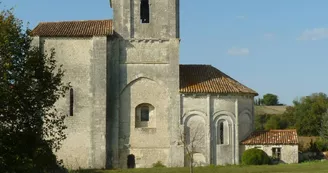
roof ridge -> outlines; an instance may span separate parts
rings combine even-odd
[[[39,24],[43,24],[54,23],[58,23],[73,22],[90,22],[95,21],[93,22],[102,21],[112,21],[112,19],[94,19],[96,20],[91,19],[89,20],[70,20],[64,21],[66,20],[61,21],[57,21],[45,22],[39,22]]]
[[[296,144],[299,142],[298,139],[298,135],[296,129],[269,129],[271,130],[266,130],[256,131],[252,132],[248,137],[241,142],[241,144],[246,145],[252,145],[267,144],[265,145],[274,144]]]
[[[113,34],[113,21],[108,19],[103,19],[105,20],[92,20],[68,21],[46,22],[41,22],[32,30],[31,35],[31,36],[52,37],[80,37],[101,36],[108,36]]]
[[[258,130],[253,132],[267,132],[280,131],[298,131],[295,129],[272,129],[268,130]]]
[[[211,66],[213,65],[207,64],[178,64],[181,66]]]
[[[296,131],[296,129],[270,129],[269,132],[272,131]]]

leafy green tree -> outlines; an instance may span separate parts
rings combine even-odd
[[[258,105],[262,105],[263,103],[263,99],[259,98],[258,99]]]
[[[267,123],[268,119],[269,119],[270,115],[265,114],[261,114],[259,115],[255,115],[255,129],[258,130],[262,130],[266,129],[264,128],[266,123]]]
[[[263,102],[264,101],[260,98],[255,98],[254,100],[254,104],[257,105],[261,105]]]
[[[264,114],[260,115],[255,115],[255,129],[258,130],[262,130],[279,129],[285,129],[288,127],[288,123],[286,117],[285,119],[283,115],[273,115]]]
[[[276,129],[283,129],[287,128],[288,123],[286,121],[282,115],[271,115],[267,122],[265,124],[265,130]]]
[[[325,112],[322,117],[320,130],[320,134],[321,138],[327,141],[328,141],[328,112]]]
[[[265,126],[265,130],[276,129],[280,129],[280,118],[277,116],[273,115],[272,114],[266,123]]]
[[[57,169],[59,164],[53,152],[59,149],[61,142],[65,137],[64,131],[65,127],[64,122],[65,115],[60,113],[55,109],[54,105],[57,100],[64,95],[69,88],[69,84],[63,83],[62,79],[64,72],[61,66],[56,65],[55,54],[52,50],[49,55],[44,54],[37,48],[31,47],[31,39],[28,35],[29,29],[23,29],[22,21],[16,18],[11,10],[1,10],[0,13],[0,172],[27,172],[46,172],[53,169]]]
[[[279,104],[278,103],[278,96],[270,93],[268,93],[269,94],[265,94],[263,97],[263,101],[262,99],[264,105],[270,106]]]
[[[326,113],[328,106],[328,98],[326,94],[322,93],[315,93],[311,95],[303,97],[300,99],[294,101],[294,106],[292,107],[287,108],[285,113],[283,115],[286,120],[288,124],[288,127],[297,129],[299,135],[312,136],[319,136],[319,133],[321,125],[323,115]]]

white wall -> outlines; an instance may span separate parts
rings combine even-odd
[[[58,64],[62,64],[65,71],[63,82],[70,82],[74,90],[74,115],[66,118],[65,123],[68,128],[66,129],[67,139],[64,140],[61,148],[57,153],[58,158],[63,160],[66,167],[71,169],[86,168],[104,168],[106,160],[105,138],[106,122],[97,120],[101,119],[105,120],[106,112],[106,37],[71,38],[51,37],[53,38],[44,37],[40,38],[36,37],[32,43],[35,45],[39,44],[42,50],[49,52],[50,49],[54,48],[56,53],[55,58]],[[64,98],[60,99],[56,104],[58,110],[66,114],[69,114],[69,94]]]
[[[125,88],[121,95],[120,120],[121,128],[120,137],[126,136],[126,138],[121,142],[122,146],[129,145],[130,154],[134,154],[136,158],[136,167],[150,167],[153,162],[161,161],[165,164],[168,164],[169,139],[168,124],[168,114],[167,116],[168,108],[168,95],[163,87],[154,81],[146,78],[142,78],[135,81],[132,85]],[[136,128],[135,123],[135,118],[136,114],[135,109],[138,105],[145,103],[151,104],[154,108],[154,114],[156,121],[155,126],[139,128]],[[126,153],[121,153],[122,164],[126,163]]]
[[[216,164],[220,165],[229,164],[239,164],[239,142],[248,136],[252,132],[254,123],[253,108],[253,96],[243,96],[229,95],[221,96],[205,94],[181,94],[181,124],[187,125],[192,118],[189,117],[198,117],[199,121],[195,121],[201,123],[205,122],[204,128],[205,128],[204,138],[205,138],[204,144],[205,146],[203,151],[202,149],[197,158],[200,158],[199,162],[204,162],[202,156],[204,156],[206,161],[205,164]],[[222,145],[218,145],[217,141],[218,139],[218,122],[222,120],[227,120],[229,129],[229,133],[224,135],[229,135],[228,144]],[[239,129],[238,127],[236,121],[239,125]]]
[[[175,160],[183,160],[178,152],[173,151],[175,147],[178,148],[175,141],[178,132],[180,107],[179,86],[179,58],[178,54],[179,46],[179,40],[175,39],[159,40],[141,40],[125,40],[120,43],[119,66],[119,107],[118,111],[119,127],[118,143],[119,149],[119,158],[113,158],[119,160],[119,167],[126,167],[127,163],[127,155],[131,154],[135,155],[136,167],[151,167],[153,163],[160,161],[167,166],[184,166]],[[152,126],[140,128],[136,128],[135,124],[136,110],[137,105],[144,104],[151,104],[154,108],[154,116],[150,119],[157,122],[149,122]]]
[[[291,163],[298,163],[298,145],[242,145],[241,148],[241,154],[248,149],[254,148],[256,147],[266,152],[268,156],[272,156],[272,148],[275,147],[280,147],[281,149],[281,162],[290,164]]]

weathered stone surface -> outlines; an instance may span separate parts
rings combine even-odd
[[[59,64],[63,64],[66,71],[64,78],[64,82],[70,82],[74,90],[74,115],[67,117],[65,124],[69,127],[66,131],[67,135],[67,139],[63,143],[62,147],[57,154],[60,160],[62,158],[65,164],[68,168],[106,168],[106,163],[106,114],[106,75],[107,37],[98,37],[78,38],[42,37],[34,40],[34,44],[40,43],[40,48],[46,52],[53,48],[55,49],[57,60]],[[69,113],[69,95],[64,98],[59,100],[56,104],[59,110],[65,113]]]
[[[64,142],[62,149],[57,153],[58,157],[64,161],[65,166],[72,169],[85,168],[127,168],[127,155],[134,154],[136,167],[151,167],[153,163],[160,161],[167,166],[183,166],[187,163],[184,148],[181,142],[180,130],[188,132],[189,136],[198,131],[199,140],[195,142],[195,152],[196,165],[221,164],[238,164],[240,156],[239,151],[239,142],[248,136],[254,128],[253,96],[204,94],[186,95],[179,93],[179,50],[180,46],[179,31],[179,0],[149,0],[151,10],[150,23],[140,23],[140,0],[111,0],[114,13],[114,34],[109,36],[87,37],[34,37],[33,44],[38,45],[45,51],[55,47],[58,62],[65,65],[66,73],[64,81],[71,82],[74,90],[74,115],[66,120],[68,137]],[[57,107],[64,112],[69,112],[69,97],[58,100]],[[149,122],[141,122],[142,106],[149,105]],[[221,123],[223,131],[224,138],[220,139]]]
[[[205,123],[205,133],[201,133],[198,135],[204,135],[204,145],[202,142],[202,151],[195,151],[203,156],[203,157],[199,157],[202,165],[217,164],[217,165],[234,164],[239,164],[239,142],[249,135],[253,130],[254,119],[252,115],[253,109],[253,97],[247,97],[231,95],[225,95],[221,96],[208,94],[190,94],[181,96],[181,118],[182,122],[188,126],[189,121],[195,119],[195,122],[202,124]],[[224,144],[220,143],[219,123],[224,121]],[[205,161],[202,161],[204,156]]]

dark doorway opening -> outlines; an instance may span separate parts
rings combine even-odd
[[[135,168],[135,156],[132,154],[131,154],[127,156],[127,167],[130,169]]]

